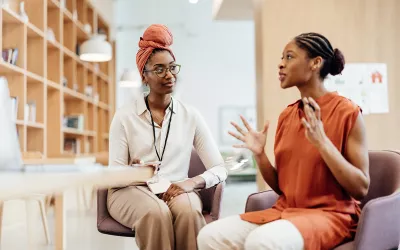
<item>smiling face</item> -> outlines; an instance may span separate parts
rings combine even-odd
[[[145,66],[143,78],[143,82],[149,85],[150,91],[156,94],[162,95],[171,94],[175,88],[176,80],[176,74],[173,74],[174,70],[177,66],[176,67],[175,61],[171,55],[167,50],[162,50],[160,51],[156,51],[150,58]]]
[[[281,62],[278,66],[279,70],[279,78],[281,85],[283,89],[289,88],[295,86],[300,87],[309,82],[312,77],[315,77],[316,70],[321,62],[321,58],[310,59],[306,51],[297,46],[294,40],[289,42],[284,49]]]

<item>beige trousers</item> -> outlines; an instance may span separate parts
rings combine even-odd
[[[202,229],[198,236],[198,246],[199,250],[237,250],[241,249],[250,250],[304,250],[304,241],[302,236],[296,227],[291,222],[282,219],[262,225],[253,224],[243,220],[237,215],[218,220],[209,224]]]
[[[111,189],[108,193],[108,209],[111,216],[120,223],[125,226],[135,230],[137,244],[141,250],[197,250],[196,238],[200,230],[206,223],[202,213],[202,204],[199,196],[193,192],[180,195],[174,198],[168,205],[162,200],[155,195],[145,186],[132,186],[120,189]]]

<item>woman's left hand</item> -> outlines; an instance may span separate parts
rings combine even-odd
[[[302,118],[302,123],[305,128],[305,133],[306,137],[315,147],[319,148],[323,146],[327,139],[323,126],[321,119],[321,111],[319,106],[313,98],[309,97],[310,98],[304,98],[302,99],[304,106],[304,110],[307,119]]]
[[[167,191],[164,193],[162,198],[165,202],[169,203],[172,199],[179,195],[184,193],[188,193],[194,191],[195,187],[195,182],[189,179],[185,181],[171,184]]]

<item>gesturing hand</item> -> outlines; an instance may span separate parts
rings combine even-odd
[[[185,181],[171,184],[167,191],[164,193],[162,198],[165,202],[169,203],[172,199],[179,195],[184,193],[188,193],[194,191],[195,186],[195,182],[189,179]]]
[[[264,148],[266,144],[267,133],[269,125],[269,122],[266,122],[262,131],[255,131],[249,124],[246,119],[242,116],[240,116],[241,119],[243,123],[247,130],[247,131],[238,126],[236,123],[232,122],[231,123],[236,129],[240,134],[239,134],[229,131],[229,134],[239,140],[245,143],[241,145],[233,145],[233,147],[238,148],[246,148],[250,150],[256,155],[258,155],[264,152]]]
[[[304,111],[306,115],[306,118],[302,117],[302,123],[305,128],[305,133],[306,137],[312,144],[318,148],[324,144],[327,139],[323,126],[321,119],[321,111],[319,106],[312,97],[307,98],[302,99],[304,106]]]

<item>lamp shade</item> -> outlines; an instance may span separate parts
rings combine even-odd
[[[111,44],[106,41],[106,36],[102,34],[95,34],[88,40],[83,43],[80,47],[80,58],[82,61],[93,62],[103,62],[110,61],[112,58],[112,49]]]
[[[139,88],[141,85],[141,78],[138,72],[134,70],[126,69],[125,69],[123,73],[119,82],[120,86],[123,87],[128,87]]]

